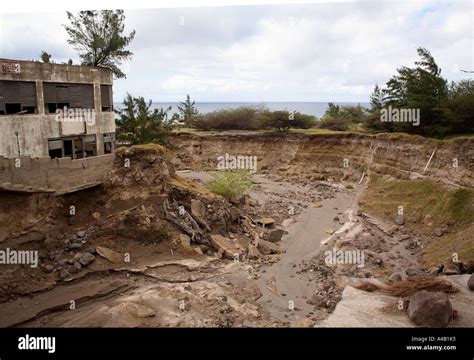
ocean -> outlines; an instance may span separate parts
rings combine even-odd
[[[328,104],[327,102],[268,102],[264,103],[260,102],[196,102],[195,105],[199,112],[203,114],[222,109],[233,109],[244,106],[252,106],[250,107],[258,106],[263,104],[272,111],[280,110],[295,111],[305,114],[321,117],[326,111]],[[170,102],[152,102],[152,108],[166,108],[170,106],[172,107],[170,115],[175,112],[178,112],[177,106],[178,102],[174,103]],[[341,102],[333,102],[336,104],[341,106],[348,105],[353,105],[355,106],[359,104],[364,107],[369,107],[369,103]],[[123,107],[122,103],[114,103],[115,110]]]

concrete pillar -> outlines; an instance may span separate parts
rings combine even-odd
[[[37,110],[38,114],[43,115],[45,114],[44,93],[43,92],[43,81],[39,80],[36,80],[36,96]]]

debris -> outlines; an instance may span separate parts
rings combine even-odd
[[[314,204],[313,207],[314,208],[321,208],[323,205],[319,202],[318,202]]]
[[[220,252],[222,253],[223,257],[225,257],[229,259],[234,259],[234,258],[236,254],[240,254],[240,250],[233,245],[230,241],[222,236],[217,234],[218,235],[212,235],[210,236],[212,245]]]

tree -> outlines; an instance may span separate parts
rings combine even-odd
[[[335,105],[335,104],[330,102],[329,104],[328,102],[328,107],[325,112],[324,117],[336,117],[339,115],[340,109],[339,105]]]
[[[396,108],[416,109],[420,109],[421,126],[415,127],[408,123],[398,123],[393,125],[398,131],[415,132],[435,136],[442,136],[447,132],[449,125],[440,107],[441,102],[447,97],[447,81],[441,77],[441,70],[436,63],[429,51],[423,48],[416,49],[421,60],[415,62],[416,67],[412,68],[404,66],[396,70],[398,74],[392,77],[387,83],[383,93],[386,104]]]
[[[117,136],[118,140],[130,145],[150,143],[157,143],[164,144],[167,137],[174,127],[175,117],[168,119],[168,113],[172,107],[166,109],[158,108],[151,110],[152,101],[146,102],[143,97],[137,97],[127,94],[123,102],[124,108],[118,111],[119,117],[117,120]]]
[[[53,56],[45,51],[42,51],[40,55],[41,61],[45,63],[50,63],[51,61],[51,57]]]
[[[474,80],[459,80],[461,81],[451,83],[449,87],[449,91],[447,99],[443,103],[443,111],[449,122],[451,133],[474,133]]]
[[[134,29],[128,36],[123,35],[125,15],[123,10],[110,10],[90,11],[81,11],[76,15],[66,12],[71,25],[64,25],[69,36],[68,43],[72,45],[78,53],[83,65],[94,66],[98,66],[110,69],[117,78],[125,78],[126,76],[119,67],[123,61],[131,58],[133,53],[125,48],[134,40],[135,33]]]
[[[370,103],[371,107],[370,108],[370,112],[379,112],[384,106],[385,98],[384,100],[383,92],[382,88],[377,84],[376,84],[373,91],[370,96]]]
[[[180,115],[180,117],[183,121],[186,126],[191,126],[192,121],[195,116],[199,114],[198,110],[195,106],[195,101],[191,101],[190,99],[190,95],[188,94],[185,101],[179,103],[178,107],[178,111]]]

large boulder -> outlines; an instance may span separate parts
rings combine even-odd
[[[275,229],[270,232],[268,239],[269,242],[275,243],[280,241],[282,237],[285,233],[285,231],[281,229]]]
[[[451,319],[453,311],[452,306],[447,295],[442,292],[430,292],[423,290],[414,294],[410,299],[408,309],[408,315],[409,319],[419,326],[440,327],[446,327]]]

